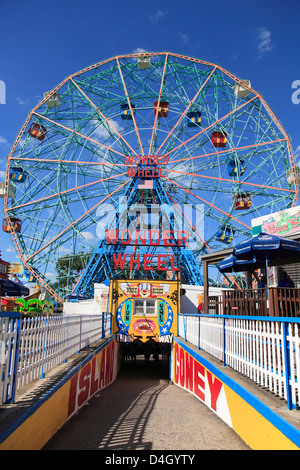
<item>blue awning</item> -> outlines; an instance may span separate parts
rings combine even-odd
[[[240,243],[234,248],[233,255],[240,259],[251,259],[255,256],[257,260],[272,260],[282,258],[286,258],[294,256],[300,256],[300,243],[294,240],[264,233],[259,234]]]
[[[15,282],[11,280],[5,279],[0,279],[0,285],[2,293],[0,294],[3,296],[9,296],[16,297],[27,296],[30,294],[30,290],[22,284],[20,283]]]
[[[254,256],[252,259],[246,260],[242,260],[233,255],[230,255],[223,259],[218,265],[220,272],[224,273],[237,272],[244,272],[257,269],[264,267],[264,262],[260,261],[258,261]]]

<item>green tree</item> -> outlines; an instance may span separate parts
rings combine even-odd
[[[56,262],[55,268],[57,275],[57,280],[51,284],[56,293],[58,291],[58,282],[59,284],[59,296],[64,298],[68,294],[71,292],[79,277],[82,273],[85,268],[90,257],[92,253],[85,253],[80,251],[75,255],[71,255],[67,254],[59,258]]]

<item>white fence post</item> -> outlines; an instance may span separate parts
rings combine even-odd
[[[283,353],[284,357],[285,375],[286,397],[287,401],[287,405],[289,409],[292,409],[292,398],[290,382],[290,374],[291,370],[290,365],[290,346],[288,338],[288,324],[284,321],[282,325],[283,335]]]
[[[5,363],[0,365],[0,394],[1,404],[14,401],[15,391],[36,379],[45,377],[47,371],[59,364],[66,362],[68,358],[93,342],[105,337],[107,318],[101,315],[61,316],[50,316],[44,317],[22,318],[20,314],[12,313],[4,314],[0,314],[0,361]]]
[[[20,319],[20,315],[15,313],[9,314],[0,311],[0,332],[1,352],[0,375],[0,404],[13,402],[16,389],[16,375],[18,360],[19,339]]]

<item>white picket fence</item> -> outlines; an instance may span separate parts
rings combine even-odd
[[[204,350],[230,367],[249,378],[264,388],[285,399],[289,408],[300,408],[300,318],[283,318],[251,317],[216,315],[179,314],[179,335],[199,348]]]
[[[111,326],[111,314],[96,315],[37,317],[21,319],[16,316],[8,317],[0,317],[0,361],[1,371],[0,390],[1,404],[13,401],[15,392],[36,379],[44,377],[46,373],[58,365],[66,361],[69,357],[98,340],[110,334]]]
[[[14,380],[15,374],[15,369],[17,361],[16,355],[17,353],[16,347],[18,336],[18,323],[16,318],[0,317],[0,388],[0,404],[4,403],[14,394],[15,390],[15,384]]]

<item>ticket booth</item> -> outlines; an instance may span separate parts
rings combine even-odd
[[[144,343],[151,339],[161,343],[171,343],[174,335],[177,336],[177,317],[180,307],[180,285],[179,281],[140,280],[110,280],[110,297],[111,309],[113,316],[113,333],[117,333],[117,339],[121,342],[130,342],[138,339]]]

